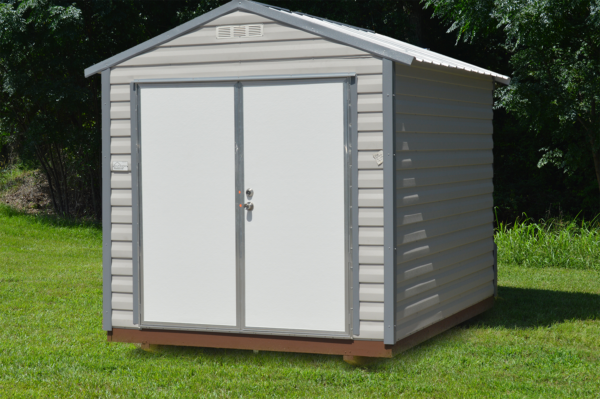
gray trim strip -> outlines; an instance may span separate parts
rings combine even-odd
[[[101,79],[101,91],[102,113],[101,121],[102,127],[102,223],[103,254],[102,259],[103,270],[102,274],[103,278],[103,299],[102,314],[103,318],[102,327],[104,331],[112,331],[112,299],[111,284],[112,280],[111,269],[111,207],[110,198],[111,192],[110,179],[111,175],[110,168],[110,75],[110,69],[102,70]]]
[[[408,65],[413,62],[414,57],[372,42],[368,40],[335,30],[325,26],[304,19],[289,13],[281,12],[264,5],[245,0],[236,0],[228,3],[160,35],[103,61],[88,68],[84,72],[86,78],[105,69],[115,66],[148,50],[189,32],[219,17],[238,10],[249,12],[280,22],[301,30],[333,40],[343,44],[363,50],[386,58],[390,58]]]
[[[352,259],[352,304],[353,336],[360,336],[360,310],[359,287],[359,234],[358,211],[358,131],[358,116],[357,103],[358,99],[357,88],[357,77],[351,78],[351,84],[350,88],[351,92],[351,112],[350,116],[351,136],[352,147],[351,148],[351,172],[352,176],[351,183],[351,190],[352,200],[351,211]]]
[[[140,215],[141,209],[140,182],[140,156],[139,149],[140,145],[139,128],[139,90],[134,83],[130,83],[130,90],[131,122],[131,162],[132,184],[132,244],[133,248],[132,255],[133,277],[133,324],[140,324],[141,318],[140,268],[141,248],[140,249],[141,237]]]
[[[384,173],[384,344],[389,345],[395,344],[396,288],[396,242],[395,227],[396,223],[395,178],[395,143],[394,120],[394,62],[388,59],[383,59],[383,141],[384,161],[383,165]]]
[[[242,81],[247,82],[252,81],[275,80],[293,80],[308,79],[331,78],[338,78],[355,77],[357,73],[351,72],[349,73],[312,74],[284,75],[266,75],[244,76],[217,77],[197,78],[187,78],[153,79],[141,79],[132,81],[135,83],[184,83],[207,82],[223,82],[234,81],[232,82]]]
[[[244,138],[243,85],[239,81],[234,84],[234,108],[235,130],[235,171],[236,189],[238,192],[236,195],[236,202],[243,205],[246,201],[244,174]],[[237,317],[237,325],[236,327],[239,331],[245,324],[245,224],[246,212],[244,208],[236,206],[236,257],[237,265],[236,281],[237,287],[236,291]]]

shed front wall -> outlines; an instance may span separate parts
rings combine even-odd
[[[492,78],[415,62],[411,67],[395,63],[395,87],[396,197],[396,290],[395,341],[400,340],[494,295],[493,188],[492,96],[493,84]]]
[[[210,22],[197,30],[175,39],[148,52],[126,61],[110,70],[110,145],[111,161],[131,161],[131,141],[130,82],[138,79],[198,78],[240,76],[344,73],[353,72],[357,74],[358,142],[354,145],[358,150],[358,237],[360,321],[358,339],[383,340],[383,171],[372,156],[383,146],[382,85],[382,60],[360,50],[329,41],[297,29],[291,28],[250,13],[235,12]],[[112,326],[120,328],[138,328],[133,322],[132,176],[130,172],[110,172],[110,204],[111,226],[110,251]],[[216,39],[216,25],[254,24],[264,23],[264,35],[260,37],[228,39]]]

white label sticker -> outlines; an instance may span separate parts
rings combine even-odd
[[[112,163],[112,170],[115,171],[129,171],[129,163],[126,161],[115,161],[113,162]]]
[[[383,163],[383,150],[380,151],[373,155],[373,157],[377,163],[378,166],[381,166]]]

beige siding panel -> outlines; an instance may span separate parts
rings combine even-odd
[[[396,340],[399,340],[407,336],[417,332],[437,322],[453,315],[492,296],[494,292],[494,285],[490,282],[476,288],[437,306],[427,312],[420,313],[406,321],[398,321],[398,327],[396,331]]]
[[[110,113],[111,119],[130,119],[130,102],[111,102]]]
[[[359,286],[359,297],[361,302],[384,302],[384,284],[362,284],[362,282]]]
[[[363,170],[365,171],[358,170],[358,188],[383,188],[383,170]]]
[[[126,120],[111,120],[111,122],[110,133],[112,137],[119,136],[130,136],[131,129],[130,120],[128,119]]]
[[[382,93],[382,77],[381,73],[376,75],[362,75],[358,76],[357,81],[357,89],[358,93]],[[380,60],[372,59],[375,61],[379,61],[379,64],[383,62]],[[361,74],[367,74],[367,72],[361,72]],[[374,73],[380,73],[379,71]]]
[[[383,246],[359,246],[359,264],[383,264],[384,254],[384,250]]]
[[[113,327],[124,328],[137,328],[138,326],[133,324],[133,312],[131,311],[113,310],[112,315],[112,323]]]
[[[111,84],[117,84],[128,83],[135,79],[199,78],[206,77],[213,77],[271,75],[306,74],[319,73],[338,73],[353,72],[360,74],[382,74],[382,61],[371,57],[350,57],[348,58],[299,59],[265,62],[252,62],[216,63],[202,64],[123,68],[116,68],[111,71]],[[381,85],[381,75],[359,76],[357,84],[359,93],[371,91],[375,82],[379,81],[379,89]]]
[[[359,213],[358,220],[359,226],[383,226],[383,208],[359,208]]]
[[[430,116],[414,115],[396,114],[395,123],[396,132],[437,133],[480,134],[491,135],[493,131],[492,121],[483,119],[471,119]]]
[[[493,163],[493,156],[492,151],[487,150],[483,151],[435,151],[401,152],[396,155],[395,162],[397,170],[404,170],[430,168],[441,168],[472,165],[484,165]],[[359,154],[359,169],[362,162],[365,168],[370,165],[366,156],[361,159]]]
[[[438,292],[441,287],[447,284],[478,272],[484,269],[488,269],[493,273],[493,265],[494,261],[492,251],[472,259],[452,265],[447,268],[432,274],[425,275],[420,278],[411,280],[397,287],[397,301],[401,301],[421,295],[426,295],[429,291],[434,292]]]
[[[402,189],[397,190],[396,198],[398,207],[411,206],[419,204],[424,204],[444,201],[461,198],[493,193],[493,184],[491,179],[484,180],[480,180],[437,185],[431,186]],[[360,191],[359,189],[359,207],[360,205]]]
[[[378,165],[374,157],[378,151],[358,151],[358,169],[379,169],[383,170],[383,163],[380,165]]]
[[[132,190],[120,190],[122,189],[117,190],[113,189],[111,192],[111,206],[132,206]]]
[[[405,188],[429,186],[468,181],[488,179],[492,179],[493,175],[492,164],[488,165],[480,165],[464,167],[455,167],[440,169],[416,169],[404,171],[397,171],[396,184],[397,188]],[[364,171],[367,172],[379,172],[377,171]]]
[[[273,22],[273,20],[254,14],[240,11],[235,11],[235,12],[225,15],[207,23],[203,26],[230,25],[248,24],[267,23]]]
[[[439,134],[411,133],[401,132],[396,134],[396,151],[432,151],[445,150],[449,151],[462,150],[491,150],[493,147],[493,142],[492,135],[466,134],[449,134],[445,133]]]
[[[401,285],[412,284],[411,280],[421,278],[429,278],[426,276],[436,275],[443,272],[445,268],[462,263],[467,262],[473,259],[486,254],[491,254],[494,248],[494,243],[492,238],[488,237],[459,246],[415,260],[402,263],[398,263],[397,276],[397,282]]]
[[[467,213],[460,214],[433,220],[420,223],[416,223],[397,227],[397,244],[400,245],[408,244],[417,241],[444,235],[457,231],[490,223],[493,221],[493,211],[491,207],[490,208]]]
[[[359,189],[358,194],[358,207],[383,207],[383,189]]]
[[[111,157],[111,169],[112,167],[112,162],[117,162],[115,161],[124,162],[129,162],[127,163],[131,164],[131,156],[129,155],[124,155],[112,154]]]
[[[377,265],[360,265],[359,270],[359,283],[379,283],[384,284],[384,267]]]
[[[128,137],[112,137],[111,140],[111,154],[131,154],[131,139]]]
[[[131,259],[112,259],[111,266],[111,271],[112,275],[117,275],[132,276],[133,272],[132,261]]]
[[[132,224],[112,224],[111,231],[111,241],[132,241]]]
[[[384,336],[384,326],[383,322],[365,321],[360,321],[360,336],[357,337],[361,339],[383,340]]]
[[[111,172],[111,188],[120,189],[130,189],[132,186],[132,182],[131,173],[119,172]]]
[[[491,76],[484,76],[471,73],[470,75],[463,74],[449,73],[449,69],[447,68],[443,71],[422,67],[423,64],[416,61],[410,66],[396,63],[395,73],[398,76],[409,78],[429,80],[444,83],[467,86],[474,88],[485,90],[493,90],[493,82]]]
[[[493,200],[492,195],[488,194],[478,196],[463,198],[426,204],[421,204],[413,206],[398,208],[397,213],[397,226],[404,226],[417,223],[446,217],[454,215],[464,214],[473,211],[493,208]]]
[[[427,311],[436,305],[448,301],[466,291],[469,291],[489,282],[493,281],[494,275],[492,268],[490,267],[475,273],[453,282],[440,287],[432,292],[426,292],[404,301],[400,301],[397,305],[397,317],[401,319],[405,319],[418,313]]]
[[[112,309],[119,310],[133,310],[133,294],[113,293],[112,296]]]
[[[268,23],[263,25],[263,36],[250,37],[244,38],[216,39],[216,27],[208,27],[200,29],[163,44],[159,47],[180,46],[210,45],[219,44],[226,45],[232,43],[245,43],[271,41],[301,40],[314,39],[320,39],[320,37],[300,30],[273,23]]]
[[[132,207],[111,207],[111,223],[132,223]]]
[[[277,60],[295,58],[311,58],[359,56],[365,56],[369,54],[359,49],[320,39],[315,40],[305,40],[288,42],[236,43],[213,45],[177,47],[160,47],[123,62],[120,66],[144,66],[178,64],[241,62],[261,60]]]
[[[445,235],[432,238],[424,242],[420,241],[398,247],[397,256],[397,262],[400,263],[406,262],[445,251],[457,247],[481,240],[486,238],[493,237],[493,224],[489,223],[468,229],[457,231],[452,234]]]
[[[123,84],[121,85],[111,85],[110,92],[110,102],[117,102],[130,101],[130,84]]]
[[[358,112],[382,112],[383,110],[382,98],[382,94],[362,94],[358,96],[357,105]]]
[[[359,316],[360,320],[375,321],[384,321],[384,303],[362,302],[359,309]]]
[[[127,293],[131,294],[133,291],[133,277],[127,276],[112,276],[111,290],[112,292]]]
[[[383,127],[383,113],[358,113],[358,131],[382,131]]]
[[[111,255],[113,258],[117,258],[132,259],[132,252],[133,246],[132,242],[126,242],[120,241],[118,242],[112,242],[111,247]]]
[[[381,150],[383,147],[383,132],[358,132],[357,149],[360,150]]]
[[[408,114],[432,116],[443,116],[448,117],[491,120],[493,116],[492,105],[481,104],[458,101],[429,98],[430,97],[402,96],[395,96],[395,112],[398,114]]]
[[[384,231],[383,227],[361,227],[359,230],[359,245],[384,245]]]
[[[492,90],[482,90],[469,87],[426,80],[409,78],[398,76],[395,83],[395,92],[396,96],[403,95],[426,97],[450,100],[462,101],[489,105],[491,106],[493,102]]]

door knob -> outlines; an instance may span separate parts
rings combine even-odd
[[[252,197],[254,193],[253,189],[249,188],[245,191],[247,192],[245,192],[248,197]]]
[[[252,202],[247,202],[244,206],[245,209],[249,211],[253,210],[254,208],[254,206]]]

